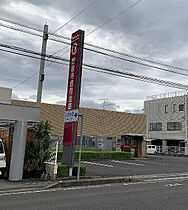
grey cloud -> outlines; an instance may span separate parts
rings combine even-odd
[[[29,99],[35,100],[37,98],[36,95],[33,95],[29,96]]]
[[[124,112],[132,113],[139,114],[143,114],[144,112],[143,107],[142,109],[138,109],[128,110],[124,110]]]
[[[98,109],[102,109],[107,110],[116,111],[116,108],[120,106],[118,105],[117,105],[114,103],[109,101],[101,102],[99,100],[99,103],[97,103],[94,101],[90,100],[86,100],[82,99],[81,102],[80,106],[83,107]]]
[[[65,105],[65,101],[57,101],[56,104],[61,105]]]
[[[17,97],[19,96],[14,93],[12,93],[12,99],[19,100],[21,98]]]
[[[151,59],[156,58],[157,61],[170,59],[167,63],[187,67],[187,60],[188,48],[186,48],[188,36],[188,32],[186,27],[188,16],[187,12],[188,4],[185,0],[175,1],[168,0],[148,1],[143,0],[141,3],[130,10],[113,21],[107,24],[89,37],[86,36],[86,43],[89,39],[95,45],[99,39],[102,45],[132,54]],[[171,91],[173,89],[141,82],[89,71],[83,69],[82,90],[81,96],[83,101],[81,104],[86,107],[97,108],[101,109],[104,104],[96,102],[99,98],[107,98],[113,102],[111,107],[105,107],[113,110],[134,108],[135,110],[140,109],[141,104],[148,94],[149,95]],[[10,6],[11,2],[15,3],[24,2],[30,6],[34,5],[45,12],[40,14],[35,15],[27,15],[27,10],[23,15],[9,10],[3,11],[0,7],[1,15],[25,24],[32,25],[38,28],[42,28],[44,21],[48,20],[50,32],[59,27],[93,1],[87,0],[82,0],[78,1],[74,0],[65,1],[57,0],[55,2],[50,0],[41,1],[35,0],[19,0],[5,1],[0,1],[0,5],[4,6],[6,5]],[[72,30],[79,27],[86,31],[86,34],[112,17],[136,1],[127,1],[122,0],[110,1],[99,1],[71,23],[58,32],[70,36]],[[13,87],[39,70],[40,61],[24,57],[9,54],[1,53],[0,64],[1,80],[6,82],[10,87]],[[84,62],[108,67],[113,69],[122,70],[159,78],[167,79],[186,84],[186,77],[183,77],[163,72],[156,71],[152,69],[107,57],[84,51]],[[44,95],[48,94],[61,96],[61,99],[55,103],[63,103],[66,99],[66,95],[68,71],[68,66],[53,64],[45,69]],[[41,46],[41,39],[31,36],[7,30],[6,34],[4,29],[0,32],[1,42],[31,49],[40,52]],[[21,93],[21,90],[36,90],[38,81],[38,74],[31,79],[25,82],[15,90],[15,94]],[[48,41],[48,53],[53,53],[57,50],[64,47],[58,43]],[[34,99],[32,95],[26,97],[26,99]],[[69,58],[69,53],[67,53],[65,57]],[[19,94],[17,98],[23,98]]]

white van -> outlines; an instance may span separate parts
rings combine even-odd
[[[157,146],[155,145],[147,145],[147,152],[146,150],[147,154],[157,154],[158,153],[157,150]]]
[[[6,157],[4,147],[3,141],[0,139],[0,168],[1,174],[3,177],[6,170]]]

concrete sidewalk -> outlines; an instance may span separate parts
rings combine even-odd
[[[0,182],[0,193],[3,192],[11,191],[26,190],[41,189],[45,188],[53,183],[55,182],[53,181],[42,181],[38,179],[25,179],[21,181],[11,182],[13,181],[9,181],[6,179],[2,179],[1,177]]]

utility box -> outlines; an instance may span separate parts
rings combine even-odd
[[[7,104],[11,104],[12,89],[3,87],[0,87],[0,103]]]

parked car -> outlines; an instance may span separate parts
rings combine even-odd
[[[0,139],[0,170],[3,177],[6,170],[6,157],[5,153],[4,146],[2,139]]]
[[[147,145],[147,151],[146,149],[147,154],[157,154],[158,153],[157,150],[157,146],[155,145]]]

